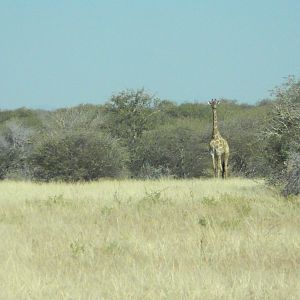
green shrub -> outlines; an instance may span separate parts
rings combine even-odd
[[[183,178],[198,177],[205,174],[210,161],[206,139],[194,129],[186,127],[169,126],[171,127],[164,127],[154,130],[146,132],[139,141],[132,168],[136,171],[138,175],[144,177],[156,178],[162,176],[173,176],[179,178]]]
[[[125,169],[127,158],[127,154],[125,149],[121,147],[115,139],[107,135],[93,133],[79,132],[64,132],[53,136],[48,136],[41,140],[35,148],[30,158],[30,163],[32,170],[34,179],[44,181],[58,180],[65,181],[95,180],[104,177],[121,177]]]

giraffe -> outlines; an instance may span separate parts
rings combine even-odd
[[[229,147],[227,141],[222,137],[218,129],[217,120],[217,106],[220,102],[215,99],[213,99],[207,103],[211,105],[211,106],[213,114],[213,125],[212,138],[209,145],[210,153],[212,157],[212,161],[214,172],[214,176],[218,178],[220,177],[220,171],[222,171],[222,179],[226,179],[228,175],[228,167]]]

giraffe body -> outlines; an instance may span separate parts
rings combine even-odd
[[[216,107],[219,102],[215,99],[214,99],[209,102],[210,106],[211,105],[213,113],[213,127],[212,138],[209,145],[210,151],[210,153],[212,157],[212,161],[214,173],[214,177],[218,178],[220,177],[220,173],[222,174],[222,178],[226,179],[228,175],[228,166],[229,150],[229,146],[227,142],[221,135],[219,132],[217,122],[217,116]]]

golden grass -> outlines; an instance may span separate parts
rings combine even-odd
[[[107,180],[92,183],[76,184],[40,184],[20,182],[0,182],[0,299],[193,299],[300,299],[300,198],[285,200],[259,182],[239,179],[231,179],[227,181],[211,180],[111,181]]]

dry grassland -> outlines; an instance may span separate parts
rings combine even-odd
[[[0,299],[121,299],[173,299],[300,299],[300,198],[285,199],[265,187],[262,182],[238,179],[231,179],[227,181],[209,180],[113,181],[106,180],[94,183],[74,184],[39,184],[19,182],[0,182]]]

